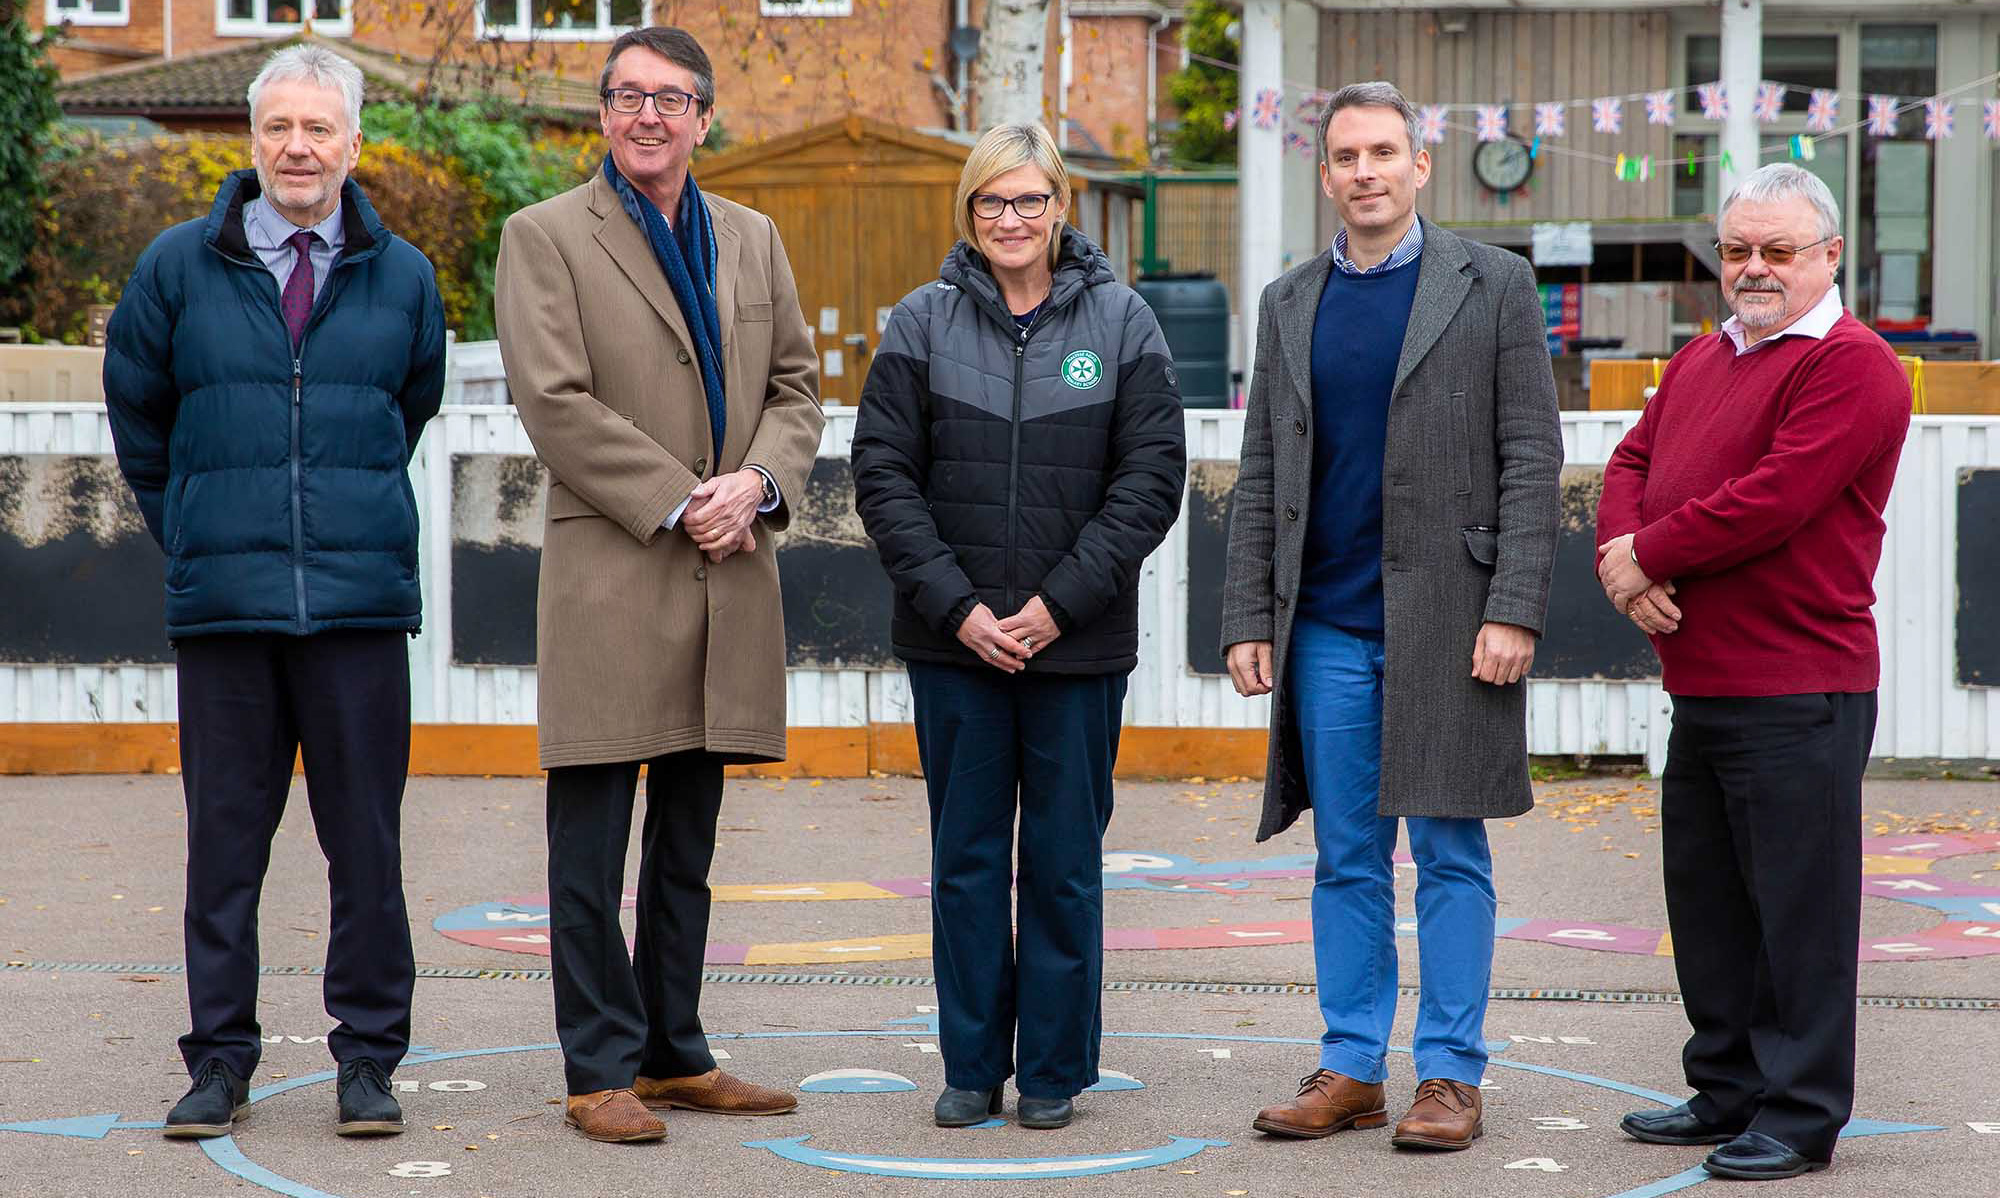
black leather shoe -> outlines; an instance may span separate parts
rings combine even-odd
[[[1703,1166],[1710,1174],[1740,1180],[1760,1180],[1788,1178],[1827,1168],[1831,1161],[1816,1161],[1807,1158],[1772,1137],[1756,1131],[1746,1131],[1708,1155]]]
[[[192,1087],[167,1115],[163,1135],[169,1138],[214,1138],[229,1134],[234,1121],[243,1117],[248,1111],[248,1086],[217,1059],[205,1061],[196,1073]]]
[[[1066,1098],[1042,1098],[1022,1095],[1017,1104],[1018,1122],[1021,1127],[1036,1129],[1056,1129],[1068,1125],[1074,1117],[1073,1100]]]
[[[1635,1111],[1624,1116],[1618,1126],[1630,1137],[1648,1143],[1674,1145],[1726,1144],[1738,1136],[1742,1129],[1709,1124],[1701,1120],[1684,1103],[1667,1109]]]
[[[996,1086],[987,1091],[948,1088],[941,1094],[934,1107],[934,1121],[938,1127],[966,1127],[975,1125],[1000,1112],[1002,1104],[1002,1086]]]
[[[336,1133],[342,1136],[368,1136],[397,1134],[405,1130],[400,1106],[391,1093],[388,1078],[379,1064],[370,1058],[341,1063],[338,1073],[338,1118]]]

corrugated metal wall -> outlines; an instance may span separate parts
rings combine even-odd
[[[1919,416],[1914,423],[1889,513],[1889,536],[1877,582],[1885,673],[1876,754],[2000,759],[2000,691],[1958,686],[1953,682],[1957,473],[1963,467],[2000,468],[2000,418]],[[449,660],[449,461],[454,454],[533,452],[514,411],[503,404],[450,406],[428,429],[411,473],[424,519],[425,631],[412,642],[413,712],[418,722],[527,723],[535,719],[536,689],[533,669],[455,666]],[[1138,726],[1259,727],[1268,720],[1268,700],[1242,701],[1223,678],[1193,675],[1186,668],[1185,528],[1178,525],[1141,574],[1141,659],[1129,687],[1125,721]],[[1663,761],[1667,707],[1663,692],[1650,683],[1537,681],[1530,683],[1530,746],[1535,753],[1643,754]],[[0,666],[0,722],[146,722],[176,719],[172,667]],[[788,674],[789,722],[802,726],[849,726],[910,720],[907,684],[899,671],[799,669]],[[108,425],[99,406],[86,404],[0,404],[0,454],[111,452]],[[1603,463],[1637,412],[1570,412],[1562,416],[1567,458],[1571,464]],[[1189,411],[1186,423],[1190,459],[1233,460],[1240,449],[1242,418],[1238,411]],[[854,409],[832,409],[820,453],[844,457],[851,445]],[[474,394],[492,388],[463,369],[457,384]]]

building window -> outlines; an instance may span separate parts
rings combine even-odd
[[[309,19],[311,28],[318,33],[344,37],[352,32],[351,0],[218,0],[218,33],[225,36],[271,36],[295,32],[305,27]]]
[[[1814,158],[1797,162],[1827,184],[1841,210],[1846,241],[1841,279],[1842,299],[1859,320],[1881,329],[1922,328],[1932,313],[1932,256],[1936,236],[1934,143],[1924,140],[1922,107],[1901,113],[1897,135],[1879,139],[1860,127],[1814,138]],[[1787,161],[1790,136],[1805,133],[1810,88],[1836,89],[1841,95],[1840,125],[1858,125],[1866,115],[1868,95],[1891,95],[1908,104],[1937,93],[1937,25],[1856,23],[1839,25],[1831,32],[1783,30],[1764,36],[1762,78],[1791,85],[1780,119],[1760,129],[1760,162]],[[1718,168],[1711,162],[1692,175],[1676,169],[1671,187],[1672,214],[1679,217],[1713,216],[1719,207]],[[1690,94],[1679,112],[1674,141],[1676,160],[1712,158],[1718,149],[1717,124],[1703,119]],[[1683,39],[1681,76],[1688,85],[1714,81],[1719,75],[1719,38],[1700,32]],[[1967,136],[1962,110],[1958,136]]]
[[[46,23],[52,26],[67,22],[80,26],[116,26],[129,24],[129,10],[127,0],[48,0],[46,10]]]
[[[1856,230],[1848,252],[1854,257],[1854,294],[1847,300],[1858,319],[1884,329],[1919,327],[1928,323],[1931,310],[1931,254],[1933,243],[1933,143],[1923,138],[1922,108],[1902,114],[1896,138],[1861,137],[1858,204],[1848,223]],[[1889,94],[1909,100],[1933,95],[1937,86],[1937,33],[1933,25],[1862,25],[1860,40],[1860,88],[1863,94]]]
[[[852,15],[852,0],[760,0],[760,15],[771,17],[844,17]]]
[[[647,25],[646,0],[483,0],[481,14],[482,34],[512,40],[577,41],[610,41],[622,32]]]
[[[1762,40],[1762,78],[1805,88],[1835,89],[1839,86],[1839,37],[1834,35],[1779,35],[1765,36]],[[1719,36],[1695,35],[1687,38],[1685,85],[1691,87],[1721,79]],[[1809,106],[1809,92],[1793,90],[1786,92],[1783,112],[1805,113]]]

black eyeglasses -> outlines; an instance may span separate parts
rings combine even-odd
[[[1754,246],[1735,243],[1715,242],[1715,248],[1723,261],[1733,264],[1746,263],[1753,254],[1759,254],[1767,265],[1777,267],[1788,265],[1798,255],[1806,250],[1830,241],[1833,237],[1826,237],[1807,245],[1792,247],[1782,245]]]
[[[978,193],[971,198],[970,206],[973,213],[983,219],[998,219],[1007,208],[1011,207],[1017,216],[1025,220],[1032,220],[1044,215],[1053,196],[1043,193],[1031,193],[1009,198],[986,193]]]
[[[638,114],[642,111],[647,100],[651,99],[656,113],[663,118],[679,117],[688,113],[698,98],[690,93],[672,89],[649,92],[628,88],[608,88],[600,94],[611,111],[626,115]]]

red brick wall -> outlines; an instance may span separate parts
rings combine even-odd
[[[738,145],[857,113],[911,127],[949,127],[951,116],[947,99],[931,82],[932,74],[956,83],[947,44],[954,9],[951,0],[854,0],[852,16],[831,18],[762,18],[753,0],[653,0],[654,20],[684,27],[703,43],[716,67],[719,110],[724,127]],[[608,42],[478,42],[466,0],[353,0],[355,41],[419,59],[468,59],[479,56],[594,84]],[[1123,156],[1142,151],[1145,143],[1145,43],[1149,20],[1122,18],[1074,18],[1074,68],[1068,111],[1101,145]],[[218,33],[216,0],[172,0],[174,57],[244,44],[245,37]],[[127,25],[76,30],[80,42],[161,53],[165,0],[130,0],[131,21]],[[58,50],[57,63],[67,78],[131,61],[76,48]],[[1052,5],[1045,76],[1046,114],[1053,120],[1057,105],[1060,41]],[[1161,42],[1160,78],[1177,65],[1172,26]],[[44,4],[29,0],[31,21],[41,24]],[[978,24],[984,4],[974,3],[971,20]]]

